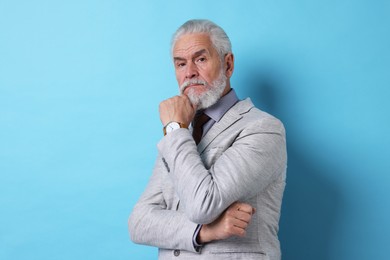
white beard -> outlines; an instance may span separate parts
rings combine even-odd
[[[184,82],[180,87],[180,91],[182,95],[189,84],[200,84],[204,86],[207,90],[199,94],[197,94],[195,89],[189,89],[187,95],[190,100],[192,104],[197,106],[197,110],[205,109],[215,104],[220,98],[225,89],[227,80],[226,76],[223,72],[223,70],[221,70],[219,77],[215,80],[209,85],[207,82],[200,80],[191,80]]]

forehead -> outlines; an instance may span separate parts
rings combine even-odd
[[[214,50],[214,48],[210,39],[209,35],[202,33],[199,33],[195,34],[186,34],[180,37],[175,43],[173,50],[173,56],[176,57],[182,57],[190,55],[195,53],[199,51],[200,50],[205,49],[208,53],[212,54]]]

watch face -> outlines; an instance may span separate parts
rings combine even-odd
[[[179,129],[180,127],[180,125],[176,122],[172,122],[168,124],[167,127],[167,132],[170,132],[176,129]]]

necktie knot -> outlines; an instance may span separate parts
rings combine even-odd
[[[208,115],[203,112],[200,112],[195,115],[193,122],[193,137],[197,145],[199,143],[202,137],[203,133],[203,128],[204,124],[211,118]]]

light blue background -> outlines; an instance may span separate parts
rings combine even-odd
[[[158,113],[158,102],[178,93],[169,53],[170,36],[185,20],[193,18],[208,18],[221,25],[231,38],[236,59],[236,69],[231,83],[242,99],[249,95],[257,106],[279,117],[285,124],[288,135],[289,167],[280,231],[284,260],[388,259],[390,235],[390,173],[390,115],[390,1],[363,1],[351,0],[313,1],[307,0],[281,1],[91,1],[11,1],[0,0],[0,259],[156,259],[156,249],[130,243],[127,231],[127,217],[149,178],[156,154],[156,145],[162,134]]]

